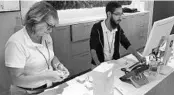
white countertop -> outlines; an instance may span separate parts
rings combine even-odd
[[[124,75],[124,72],[120,70],[122,68],[124,67],[128,67],[127,66],[123,66],[118,69],[115,70],[115,81],[114,83],[115,87],[121,91],[122,91],[123,95],[144,95],[148,92],[163,80],[169,75],[173,72],[173,68],[167,66],[166,69],[168,71],[166,75],[159,74],[156,76],[147,76],[147,78],[149,82],[148,84],[141,86],[143,87],[137,88],[136,88],[131,84],[126,83],[121,81],[119,78]]]
[[[73,79],[54,88],[46,90],[46,91],[38,95],[71,95],[73,92],[73,95],[94,95],[95,92],[95,95],[108,95],[107,92],[108,91],[112,91],[108,88],[113,88],[112,90],[114,93],[109,95],[143,95],[150,91],[153,88],[168,76],[173,72],[173,68],[168,68],[168,72],[166,75],[162,75],[160,74],[155,77],[148,77],[149,83],[139,88],[136,88],[131,84],[126,83],[119,80],[119,76],[120,77],[124,75],[124,72],[120,70],[123,67],[127,67],[133,64],[137,61],[135,57],[133,55],[129,55],[125,57],[118,60],[114,60],[109,62],[105,62],[103,63],[93,70],[92,71],[80,76]]]

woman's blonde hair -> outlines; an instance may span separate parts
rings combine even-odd
[[[52,16],[54,19],[58,21],[58,17],[56,9],[50,4],[44,1],[39,1],[41,2],[37,2],[33,5],[32,6],[28,11],[25,16],[24,24],[26,27],[27,31],[30,31],[35,33],[34,28],[35,24],[39,23],[40,22],[46,21],[48,18],[48,16]]]

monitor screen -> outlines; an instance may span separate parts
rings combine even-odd
[[[174,44],[173,46],[174,42],[174,34],[172,35],[170,35],[167,42],[165,52],[166,52],[164,56],[163,62],[168,65],[168,64],[171,65],[170,63],[172,62],[168,62],[172,60],[174,51],[173,52]],[[173,62],[172,65],[173,65],[174,65]],[[174,66],[172,66],[173,68]]]
[[[157,47],[164,42],[161,41],[165,41],[165,38],[168,38],[171,32],[172,28],[174,24],[174,16],[166,18],[165,19],[159,20],[155,22],[154,23],[149,36],[147,41],[146,44],[145,48],[142,55],[145,56],[147,56],[151,53],[153,49],[157,48]]]

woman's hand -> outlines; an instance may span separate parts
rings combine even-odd
[[[58,70],[58,67],[60,63],[53,63],[51,64],[53,69],[54,70]]]
[[[51,67],[52,66],[54,71],[57,71],[62,74],[63,78],[64,79],[68,77],[69,76],[69,72],[67,68],[65,67],[64,66],[58,59],[55,55],[51,63]]]
[[[63,64],[59,63],[54,63],[53,65],[52,63],[53,70],[56,71],[57,71],[62,74],[62,75],[64,79],[68,77],[69,76],[69,72],[67,68],[66,67],[65,68]]]
[[[47,76],[48,80],[52,81],[53,82],[60,82],[64,80],[65,79],[62,73],[57,71],[48,71],[44,74]]]
[[[60,63],[57,68],[57,70],[59,70],[63,72],[64,76],[64,78],[67,78],[69,75],[70,74],[67,68],[65,67],[64,66],[64,65]]]

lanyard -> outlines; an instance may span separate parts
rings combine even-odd
[[[49,58],[47,61],[45,54],[44,56],[43,52],[40,51],[38,47],[35,48],[40,52],[40,55],[41,53],[44,58],[48,67],[49,70],[49,64],[50,58],[50,54],[46,40],[45,41],[46,47],[48,52]]]
[[[112,41],[110,46],[109,41],[108,32],[106,32],[107,34],[107,39],[109,51],[110,54],[113,47],[113,44],[115,33],[114,34],[112,37]]]

